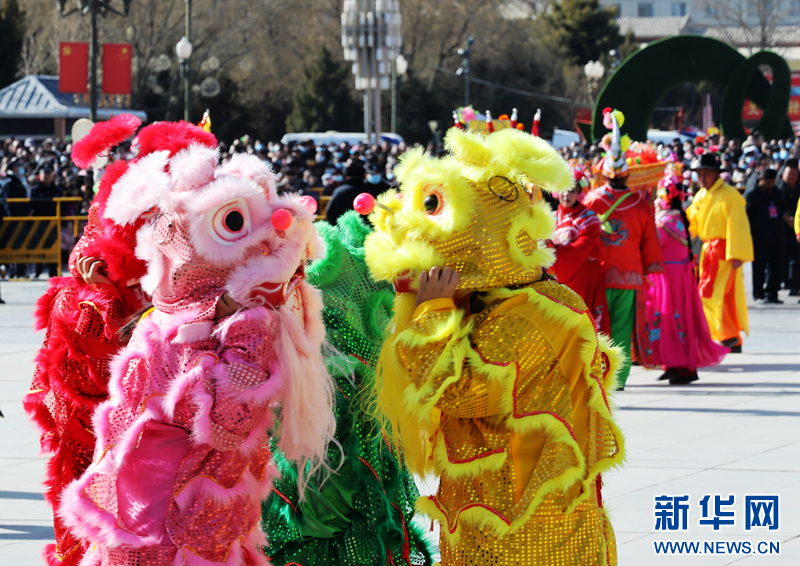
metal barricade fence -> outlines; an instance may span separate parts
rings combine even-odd
[[[56,206],[56,216],[4,216],[0,228],[0,263],[20,264],[29,263],[56,263],[58,267],[58,274],[62,274],[62,234],[61,230],[63,222],[73,221],[72,231],[76,241],[79,234],[79,223],[88,221],[88,215],[61,215],[61,204],[67,202],[81,203],[82,197],[57,197],[52,199],[8,198],[7,203],[53,202]]]

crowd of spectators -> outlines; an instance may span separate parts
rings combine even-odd
[[[723,179],[743,193],[747,201],[757,258],[753,268],[763,273],[765,291],[754,290],[756,300],[777,301],[777,287],[784,286],[793,295],[800,295],[800,249],[791,220],[795,215],[800,197],[797,166],[800,155],[800,138],[768,141],[757,131],[742,141],[717,134],[700,139],[655,144],[661,153],[684,165],[684,179],[691,195],[700,189],[689,171],[692,161],[704,153],[716,153],[720,158]],[[321,214],[334,224],[340,215],[352,208],[353,198],[364,191],[375,196],[397,184],[393,171],[400,155],[408,149],[406,143],[356,144],[340,143],[316,144],[312,141],[265,143],[246,135],[230,144],[221,143],[221,159],[225,160],[235,153],[251,153],[271,164],[278,177],[278,191],[309,194],[319,201]],[[94,171],[78,168],[70,159],[71,144],[49,138],[42,141],[11,139],[4,141],[0,150],[0,204],[13,197],[32,198],[31,203],[7,203],[1,212],[6,216],[49,216],[55,213],[54,196],[81,197],[80,202],[62,204],[61,215],[86,214],[94,193]],[[602,148],[588,143],[573,143],[560,149],[563,158],[592,166],[602,158]],[[9,266],[6,277],[37,277],[43,272],[43,265],[31,266],[21,264]],[[73,230],[68,226],[62,230],[62,248],[66,254],[74,243]],[[131,149],[127,146],[117,150],[117,158],[129,158]],[[428,147],[434,154],[440,148]],[[53,276],[55,266],[47,269]]]
[[[70,160],[71,145],[49,138],[37,143],[32,138],[24,139],[8,139],[3,142],[0,151],[0,212],[3,216],[26,217],[55,216],[56,210],[55,197],[80,197],[80,201],[61,203],[61,216],[85,215],[93,197],[93,172],[81,169]],[[41,275],[45,268],[44,264],[12,264],[7,266],[5,277],[17,278]],[[62,253],[67,254],[76,241],[72,224],[64,223],[61,228],[62,236]],[[56,264],[49,264],[45,267],[50,276],[56,275]],[[15,198],[28,198],[31,202],[7,202]]]

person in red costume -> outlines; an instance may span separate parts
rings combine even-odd
[[[63,489],[82,474],[92,461],[96,440],[91,417],[96,407],[108,398],[108,384],[111,360],[126,343],[120,332],[129,319],[146,305],[137,281],[146,273],[146,263],[135,256],[136,232],[145,220],[123,227],[105,217],[104,212],[112,187],[128,169],[129,162],[119,160],[107,166],[98,192],[89,210],[88,224],[69,258],[70,277],[51,278],[49,288],[38,301],[35,314],[37,330],[46,330],[44,342],[35,359],[35,372],[30,391],[23,399],[24,408],[40,430],[41,452],[49,456],[46,481],[46,499],[55,512],[59,504]],[[75,144],[72,157],[79,166],[89,169],[98,157],[133,135],[142,122],[131,115],[122,115],[105,122],[97,124],[87,136]],[[54,512],[55,544],[45,545],[42,556],[50,566],[77,566],[88,548],[86,542],[72,535]],[[144,128],[140,139],[149,139]],[[217,144],[210,133],[208,144]],[[146,150],[139,153],[137,160],[146,156]]]
[[[632,348],[632,337],[635,330],[640,347],[637,352],[644,350],[652,357],[652,350],[641,342],[648,341],[644,308],[639,310],[637,292],[646,289],[646,275],[663,271],[662,255],[656,230],[653,209],[648,200],[647,191],[630,191],[627,183],[629,172],[628,156],[630,141],[628,136],[621,137],[619,128],[624,118],[620,111],[606,109],[604,123],[612,131],[604,159],[599,165],[606,184],[587,194],[583,204],[598,215],[601,223],[601,259],[605,276],[605,290],[608,303],[608,313],[612,340],[624,350],[626,360],[618,376],[618,389],[623,390],[630,371],[630,359]]]
[[[603,269],[600,260],[601,249],[600,232],[600,222],[596,214],[579,202],[578,198],[584,187],[589,186],[583,169],[576,167],[573,171],[575,182],[572,188],[559,194],[559,204],[556,214],[557,228],[552,242],[556,252],[556,260],[551,269],[560,283],[566,284],[581,296],[592,314],[597,330],[610,335],[607,300],[605,290]]]

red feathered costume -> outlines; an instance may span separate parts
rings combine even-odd
[[[123,228],[104,217],[105,205],[113,185],[128,170],[128,163],[120,160],[107,168],[98,193],[89,211],[89,221],[80,240],[70,254],[69,267],[72,277],[51,278],[49,290],[37,301],[36,330],[46,329],[44,343],[36,358],[36,369],[30,392],[23,399],[24,408],[40,429],[42,454],[50,454],[45,484],[47,488],[46,498],[53,509],[57,509],[63,488],[82,475],[92,460],[96,441],[91,418],[95,408],[108,397],[109,361],[124,345],[117,334],[127,319],[141,308],[143,303],[138,284],[130,286],[146,273],[146,264],[135,257],[135,235],[143,220]],[[90,167],[96,157],[133,135],[140,123],[135,117],[122,115],[94,127],[88,136],[76,144],[72,158],[82,167]],[[86,550],[85,542],[74,538],[54,513],[55,544],[45,545],[43,556],[50,566],[77,566]],[[86,284],[76,268],[80,257],[96,257],[103,261],[110,284]],[[216,147],[216,139],[209,133],[207,139],[197,140],[196,128],[187,127],[185,136],[175,139],[177,129],[172,124],[173,154],[195,141]],[[137,160],[151,152],[150,146],[164,135],[160,124],[154,124],[140,131],[140,150]]]

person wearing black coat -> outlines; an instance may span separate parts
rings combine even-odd
[[[785,288],[790,290],[790,296],[800,296],[800,244],[797,240],[792,226],[786,225],[782,226],[783,237],[782,275]],[[800,196],[800,181],[798,177],[798,159],[790,158],[785,161],[783,168],[778,173],[775,188],[781,195],[786,206],[786,211],[791,217],[795,216]]]
[[[754,250],[754,258],[752,269],[753,295],[757,302],[776,304],[783,303],[777,298],[780,285],[783,242],[783,227],[791,220],[780,192],[774,188],[777,172],[773,169],[766,168],[759,173],[757,186],[748,188],[744,194]]]
[[[371,163],[366,170],[361,162],[353,162],[345,169],[345,183],[334,191],[328,204],[326,211],[325,220],[329,223],[335,225],[339,217],[349,210],[353,210],[353,204],[355,197],[362,193],[367,193],[375,197],[392,187],[384,181],[377,165]]]

